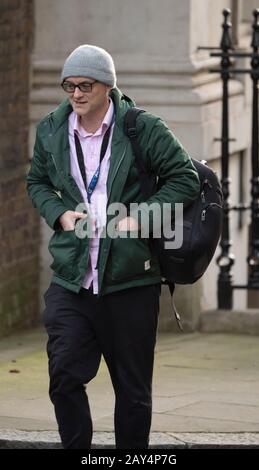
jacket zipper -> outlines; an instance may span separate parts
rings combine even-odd
[[[127,144],[125,147],[122,155],[115,171],[115,173],[111,182],[109,194],[107,194],[107,201],[109,201],[109,199],[111,192],[112,186],[115,178],[121,165],[121,164],[126,152]],[[96,267],[98,270],[98,266],[100,255],[100,248],[101,246],[99,246],[98,259],[97,257]],[[101,293],[101,286],[98,286],[99,290],[99,296]],[[99,244],[101,245],[101,243]]]
[[[74,200],[75,201],[78,203],[82,202],[75,198],[75,196],[71,193],[69,189],[67,188],[66,183],[60,174],[60,172],[58,170],[53,154],[51,154],[52,159],[57,172],[66,188],[66,189],[70,195]]]
[[[117,174],[122,161],[125,155],[127,146],[125,146],[125,148],[119,162],[118,163],[115,173],[111,182],[109,194],[107,196],[107,200],[109,200],[110,195],[113,183],[115,178]]]
[[[110,188],[109,195],[107,195],[107,202],[109,199],[110,195],[113,182],[117,174],[118,170],[125,155],[126,150],[126,146],[124,150],[124,151],[118,164],[113,178],[111,184]],[[95,269],[96,267],[97,269],[99,260],[100,254],[100,245],[99,247],[98,257],[97,260]]]

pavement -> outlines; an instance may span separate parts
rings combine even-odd
[[[153,387],[153,416],[150,443],[150,448],[259,448],[259,336],[228,334],[189,333],[185,334],[159,333],[157,339]],[[0,449],[15,448],[61,448],[52,405],[48,397],[48,382],[47,359],[45,349],[46,335],[42,326],[0,339]],[[92,413],[94,429],[93,448],[114,448],[113,419],[114,400],[112,386],[106,366],[102,361],[97,377],[87,387]]]

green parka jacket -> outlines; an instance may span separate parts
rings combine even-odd
[[[67,98],[38,124],[33,158],[27,177],[27,189],[34,206],[54,231],[49,243],[49,250],[54,259],[50,267],[54,270],[52,281],[74,292],[79,292],[86,273],[89,255],[89,238],[77,238],[75,231],[63,231],[58,221],[59,216],[67,210],[74,210],[83,199],[79,189],[70,173],[70,153],[68,135],[68,116],[73,110]],[[145,112],[138,117],[137,124],[138,138],[146,168],[150,169],[166,183],[158,191],[154,185],[153,195],[145,202],[148,204],[155,203],[183,203],[187,205],[197,197],[200,187],[198,176],[187,153],[173,134],[159,117]],[[111,238],[107,236],[100,240],[98,263],[99,296],[130,287],[160,283],[161,277],[157,258],[150,250],[148,238]],[[115,105],[115,122],[112,140],[110,167],[107,182],[108,205],[117,202],[123,203],[128,207],[130,203],[139,203],[144,201],[140,188],[138,173],[134,161],[131,145],[123,130],[124,113],[135,104],[118,89],[114,87],[109,94]],[[107,225],[110,219],[108,215]]]

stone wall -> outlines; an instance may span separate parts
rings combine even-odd
[[[0,335],[10,332],[16,328],[33,323],[38,313],[39,239],[39,226],[38,217],[27,196],[25,179],[28,163],[29,102],[30,78],[30,57],[33,41],[34,15],[33,0],[1,0],[0,5],[0,125],[1,132],[0,141]]]

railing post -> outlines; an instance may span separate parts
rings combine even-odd
[[[259,44],[259,8],[253,11],[254,18],[253,29],[253,35],[251,45],[253,49],[253,53],[251,63],[252,70],[251,71],[251,76],[253,83],[253,95],[252,118],[252,142],[251,157],[252,161],[251,196],[251,240],[248,259],[247,257],[249,267],[249,278],[248,283],[251,287],[255,287],[259,288],[259,151],[258,144],[259,146],[258,133],[259,129],[258,122],[258,90],[259,68],[259,56],[258,52]]]
[[[220,256],[216,259],[220,269],[218,280],[218,308],[223,309],[231,309],[233,305],[232,273],[231,269],[234,262],[234,255],[229,252],[232,243],[230,239],[229,226],[229,213],[230,209],[229,204],[229,186],[230,182],[229,173],[229,121],[228,98],[228,83],[230,76],[229,68],[231,64],[229,54],[229,50],[232,49],[232,43],[230,34],[231,24],[229,20],[230,12],[229,8],[223,11],[224,21],[222,26],[223,32],[220,46],[222,51],[221,70],[221,76],[223,84],[222,120],[222,132],[221,145],[222,157],[221,161],[222,189],[224,198],[223,213],[223,223],[221,240],[220,245],[222,250]]]

